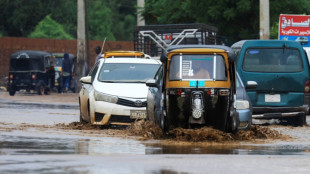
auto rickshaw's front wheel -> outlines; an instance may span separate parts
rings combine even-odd
[[[169,126],[167,116],[166,110],[162,110],[160,116],[160,126],[164,132],[168,132],[169,130]]]
[[[10,96],[14,96],[16,91],[14,90],[10,90],[9,93]]]
[[[50,89],[46,88],[45,87],[44,94],[46,95],[50,95]]]

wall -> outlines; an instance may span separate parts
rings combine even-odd
[[[9,71],[9,67],[10,55],[15,52],[19,50],[37,50],[60,53],[65,52],[71,53],[77,55],[77,40],[68,40],[46,39],[39,39],[23,38],[5,37],[1,37],[0,40],[0,77],[7,76]],[[133,43],[128,41],[106,41],[104,48],[104,51],[123,50],[133,50]],[[96,55],[95,51],[95,47],[102,46],[103,41],[90,41],[90,65],[92,66],[95,60]]]

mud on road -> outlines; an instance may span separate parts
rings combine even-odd
[[[162,143],[166,143],[170,144],[174,142],[174,143],[178,144],[195,143],[226,143],[224,144],[230,143],[234,144],[240,142],[259,142],[261,143],[265,140],[286,140],[291,138],[287,135],[280,134],[277,130],[273,130],[267,127],[263,126],[253,125],[250,131],[239,131],[237,134],[227,133],[214,129],[210,127],[205,127],[198,129],[188,129],[178,128],[171,130],[167,133],[164,133],[158,126],[151,122],[147,121],[138,121],[134,123],[127,127],[116,127],[112,128],[93,125],[87,124],[88,123],[73,122],[69,124],[57,124],[56,127],[60,129],[71,130],[82,130],[86,133],[87,132],[95,131],[104,135],[114,136],[119,137],[131,137],[138,140],[142,141],[151,140],[161,140]]]
[[[30,128],[65,130],[65,132],[74,132],[74,130],[79,131],[86,136],[90,136],[93,134],[99,134],[102,136],[125,137],[123,138],[132,137],[139,140],[159,140],[164,143],[190,143],[194,142],[205,143],[237,143],[241,142],[260,143],[271,142],[275,140],[282,141],[289,141],[295,138],[305,139],[305,137],[310,137],[310,135],[304,136],[298,136],[301,134],[293,132],[301,132],[298,130],[309,128],[308,126],[300,127],[281,126],[277,125],[265,126],[253,125],[250,131],[240,131],[236,134],[232,134],[213,129],[209,127],[204,127],[200,129],[185,129],[177,128],[172,130],[167,133],[163,133],[162,130],[151,122],[143,121],[137,122],[128,127],[107,127],[85,124],[77,122],[78,116],[76,112],[70,117],[77,117],[76,119],[69,122],[69,120],[61,124],[56,123],[56,125],[46,124],[43,122],[40,124],[32,124],[28,122],[26,124],[16,125],[13,123],[9,126],[5,126],[11,129],[25,129]],[[22,103],[32,103],[70,105],[78,106],[78,93],[53,93],[50,95],[45,95],[41,96],[21,91],[12,97],[6,92],[0,92],[0,96],[1,100]],[[49,113],[50,117],[61,116],[57,114],[54,116]],[[308,131],[303,131],[302,134],[303,134]],[[60,113],[71,114],[65,112]],[[7,122],[2,124],[8,124]]]

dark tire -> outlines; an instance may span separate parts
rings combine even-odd
[[[60,93],[62,92],[62,90],[61,86],[57,86],[57,92]]]
[[[74,87],[71,89],[73,93],[76,93],[76,88]]]
[[[72,79],[71,82],[72,83],[71,86],[71,90],[74,94],[76,91],[76,89],[77,83],[75,79]]]
[[[46,95],[50,95],[50,89],[45,88],[44,93]]]
[[[160,116],[160,125],[159,125],[162,129],[164,132],[168,132],[169,130],[169,126],[170,126],[168,122],[167,115],[167,114],[166,110],[162,110]]]
[[[306,114],[305,113],[301,113],[299,114],[295,117],[294,117],[293,121],[293,125],[297,127],[298,126],[302,126],[306,125]]]
[[[43,81],[39,81],[38,85],[37,86],[37,91],[38,95],[43,95],[45,91],[45,86]]]
[[[9,93],[10,96],[14,96],[16,91],[12,90],[10,90]]]
[[[85,123],[87,122],[83,120],[81,110],[80,112],[80,117],[79,122],[81,123]]]
[[[89,120],[88,119],[87,123],[91,123],[90,110],[90,105],[88,100],[88,113],[87,111]]]
[[[227,131],[231,133],[235,133],[234,134],[238,132],[238,128],[240,124],[240,121],[238,112],[234,109],[232,112],[232,113],[231,117],[229,113],[229,118],[227,120]]]
[[[38,95],[43,95],[45,90],[43,85],[40,85],[37,90]]]
[[[249,131],[251,128],[252,124],[252,120],[249,120],[248,126],[242,130]]]

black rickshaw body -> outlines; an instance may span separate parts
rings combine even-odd
[[[54,57],[54,61],[55,75],[55,86],[57,89],[57,90],[59,93],[62,92],[63,86],[63,79],[61,73],[62,75],[62,66],[64,58],[64,53],[52,53]],[[73,93],[74,92],[76,91],[76,81],[74,77],[75,76],[71,76],[70,83],[70,91],[71,89]],[[76,71],[75,70],[76,56],[73,56],[75,55],[69,53],[69,59],[71,60],[72,64],[72,72]]]
[[[10,64],[9,73],[8,90],[10,95],[13,96],[16,91],[23,90],[29,91],[34,90],[40,95],[45,94],[49,94],[54,86],[54,80],[55,72],[53,62],[53,57],[51,53],[42,51],[26,50],[21,50],[23,51],[18,51],[14,53],[10,56]]]
[[[178,127],[187,128],[192,128],[204,126],[211,126],[219,130],[232,132],[237,131],[239,123],[239,117],[235,107],[236,93],[236,84],[235,55],[229,47],[212,45],[179,45],[169,47],[165,50],[165,54],[161,58],[163,65],[163,81],[161,89],[163,93],[163,105],[160,117],[162,118],[159,122],[162,127],[167,130]]]

